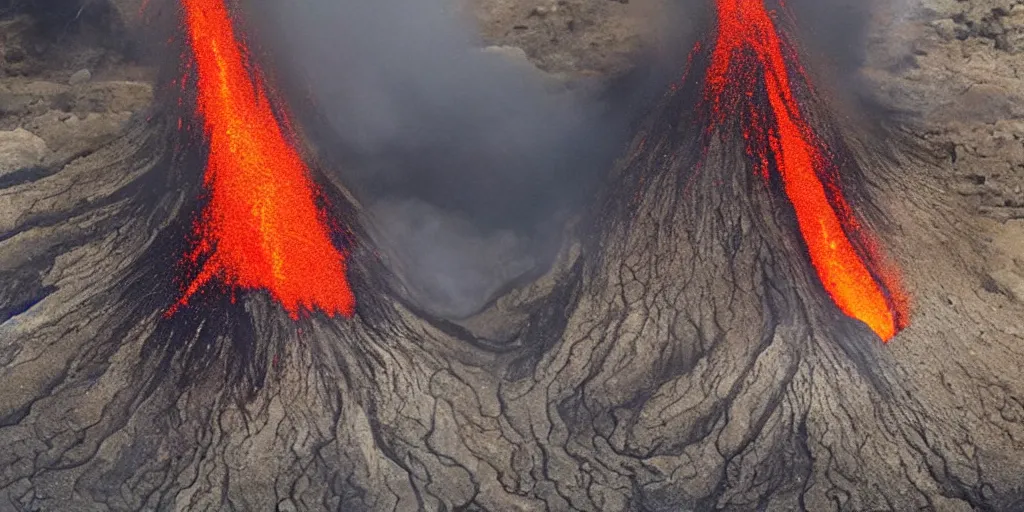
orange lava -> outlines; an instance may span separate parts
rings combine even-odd
[[[197,75],[197,104],[210,150],[203,181],[209,193],[209,200],[195,228],[196,246],[183,263],[199,271],[168,314],[172,314],[215,277],[235,289],[267,291],[296,320],[302,312],[321,311],[330,316],[353,314],[355,301],[346,276],[345,255],[334,246],[324,212],[315,204],[318,191],[301,157],[274,114],[256,63],[249,61],[245,43],[237,37],[226,0],[182,0],[186,33],[194,58],[194,70]]]
[[[754,159],[759,173],[767,178],[772,162],[780,176],[786,196],[795,210],[797,222],[812,263],[824,288],[842,312],[865,323],[884,341],[888,341],[904,326],[906,317],[894,297],[900,293],[878,280],[885,273],[869,268],[870,262],[861,256],[847,235],[852,232],[867,240],[852,215],[852,211],[835,184],[828,183],[831,199],[819,175],[831,165],[825,148],[801,113],[790,78],[789,65],[798,66],[795,55],[788,51],[774,19],[775,13],[767,9],[763,0],[716,0],[718,25],[716,43],[710,57],[704,97],[719,124],[729,115],[743,110],[751,121],[744,128],[748,154]]]

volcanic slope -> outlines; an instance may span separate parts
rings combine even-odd
[[[837,151],[848,200],[900,272],[911,306],[909,324],[887,346],[864,324],[840,312],[819,283],[787,199],[757,174],[739,137],[702,137],[700,61],[655,107],[586,223],[598,233],[567,244],[553,270],[533,284],[512,291],[495,306],[519,321],[514,338],[489,341],[412,309],[388,288],[387,271],[359,231],[359,209],[328,183],[323,186],[333,217],[351,229],[347,276],[357,301],[352,318],[311,315],[295,320],[265,292],[209,293],[168,319],[164,313],[180,296],[174,273],[201,202],[206,146],[198,119],[178,108],[176,88],[114,144],[0,189],[0,273],[9,285],[0,298],[0,364],[4,383],[0,401],[0,510],[454,510],[1014,510],[1024,506],[1019,475],[1024,474],[1024,397],[1021,304],[982,288],[980,245],[964,204],[941,188],[944,169],[927,156],[909,159],[899,145],[861,136],[862,124],[834,119],[824,98],[800,97],[817,131]]]

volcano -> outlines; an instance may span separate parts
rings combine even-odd
[[[878,245],[861,227],[843,194],[833,154],[805,118],[793,74],[806,79],[794,46],[788,42],[762,0],[717,0],[715,6],[717,25],[713,42],[695,49],[708,48],[702,120],[708,124],[708,134],[719,133],[726,137],[736,135],[728,131],[729,124],[739,125],[747,152],[759,174],[767,180],[774,176],[781,180],[785,195],[792,208],[810,260],[825,290],[843,313],[866,323],[883,341],[888,341],[905,325],[907,317],[903,296],[891,271],[881,268],[876,254],[869,252]],[[808,82],[802,88],[806,95],[814,91]]]
[[[812,47],[806,3],[716,0],[701,30],[679,48],[691,56],[638,111],[634,135],[587,208],[559,228],[567,232],[550,268],[510,285],[481,312],[458,322],[439,317],[408,298],[367,226],[375,219],[317,149],[305,112],[314,108],[290,87],[302,77],[284,77],[245,10],[259,2],[169,0],[146,7],[161,45],[169,44],[152,106],[132,118],[119,136],[93,150],[0,176],[0,373],[0,510],[599,510],[640,512],[678,510],[1022,510],[1024,463],[1024,336],[1019,327],[1024,308],[986,272],[985,226],[965,199],[946,188],[953,164],[934,117],[863,119],[850,112],[881,112],[844,94],[824,61],[829,49]],[[558,8],[507,20],[513,41],[560,40],[534,57],[553,67],[595,36],[587,18],[602,10],[569,0]],[[105,82],[50,87],[92,106]],[[15,80],[0,84],[13,91],[46,89]]]

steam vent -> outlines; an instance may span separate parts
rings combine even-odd
[[[0,511],[633,511],[1024,511],[1024,5],[1015,0],[557,0],[59,0],[0,0]]]

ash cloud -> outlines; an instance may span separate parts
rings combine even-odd
[[[471,21],[455,10],[457,0],[304,0],[299,2],[244,0],[245,12],[256,26],[259,41],[279,72],[285,71],[290,93],[309,96],[325,123],[311,134],[318,146],[335,156],[332,168],[364,204],[365,221],[376,243],[412,299],[423,308],[451,319],[475,313],[512,280],[544,269],[558,248],[562,223],[596,193],[630,134],[628,125],[678,72],[701,27],[712,27],[711,1],[665,2],[651,26],[654,53],[612,94],[570,92],[523,59],[484,50]],[[796,18],[801,46],[811,49],[840,75],[835,84],[855,84],[856,71],[864,62],[868,21],[878,0],[786,0]]]
[[[883,115],[879,111],[877,92],[865,81],[860,72],[866,66],[893,68],[914,65],[911,49],[897,39],[879,31],[873,24],[884,20],[889,28],[897,27],[900,20],[913,16],[916,9],[914,0],[786,0],[785,4],[795,16],[800,45],[812,62],[826,66],[831,82],[839,91],[847,95],[844,99],[871,108],[878,115]]]
[[[477,311],[513,279],[543,269],[557,250],[562,222],[592,195],[626,141],[629,105],[636,105],[636,88],[610,102],[599,94],[572,92],[522,59],[489,50],[475,35],[475,27],[455,10],[455,0],[307,0],[300,2],[249,0],[242,5],[256,29],[260,44],[289,75],[290,91],[308,94],[326,121],[326,129],[313,134],[317,144],[343,156],[332,166],[365,206],[366,221],[378,245],[411,297],[422,307],[449,318],[465,317]]]
[[[852,72],[862,65],[866,57],[866,44],[868,33],[868,24],[875,5],[878,0],[787,0],[786,4],[796,16],[801,42],[805,48],[810,48],[826,56],[831,63],[844,72]]]

